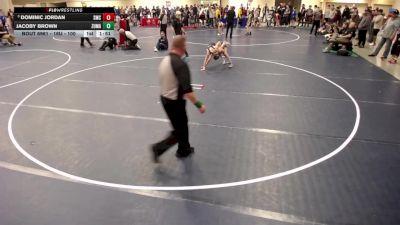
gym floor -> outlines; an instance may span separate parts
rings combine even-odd
[[[191,158],[180,160],[175,157],[173,148],[163,156],[161,164],[152,164],[149,146],[164,137],[171,127],[159,102],[158,65],[167,52],[152,52],[159,32],[154,28],[141,28],[132,30],[139,37],[140,51],[98,51],[101,42],[93,40],[97,47],[79,47],[79,40],[63,38],[51,39],[22,39],[23,47],[0,47],[0,225],[28,224],[33,225],[156,225],[201,225],[272,224],[390,225],[400,224],[400,131],[400,82],[391,75],[360,57],[346,57],[322,53],[323,39],[309,35],[307,30],[281,29],[254,29],[252,37],[244,37],[245,30],[235,29],[230,50],[234,65],[231,69],[214,60],[205,72],[200,71],[207,45],[217,40],[216,30],[195,30],[188,33],[189,64],[196,93],[207,106],[207,113],[200,115],[192,105],[187,105],[190,122],[190,138],[196,152]]]

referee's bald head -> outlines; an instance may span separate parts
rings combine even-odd
[[[173,49],[177,49],[184,50],[186,49],[186,39],[185,37],[181,35],[178,35],[173,38],[172,47]]]

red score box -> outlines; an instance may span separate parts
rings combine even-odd
[[[115,14],[113,13],[103,13],[102,17],[102,21],[107,22],[113,22],[115,18]]]

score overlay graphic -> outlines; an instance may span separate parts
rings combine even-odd
[[[16,7],[14,15],[14,29],[15,35],[22,37],[35,37],[58,36],[85,37],[96,37],[100,38],[109,37],[114,37],[114,27],[115,13],[113,7],[102,8],[98,7],[88,8],[69,7],[65,8],[55,7],[37,7],[33,8],[27,7],[20,8]]]

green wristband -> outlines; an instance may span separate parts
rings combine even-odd
[[[202,107],[203,103],[200,101],[196,101],[194,105],[198,108],[200,109]]]

